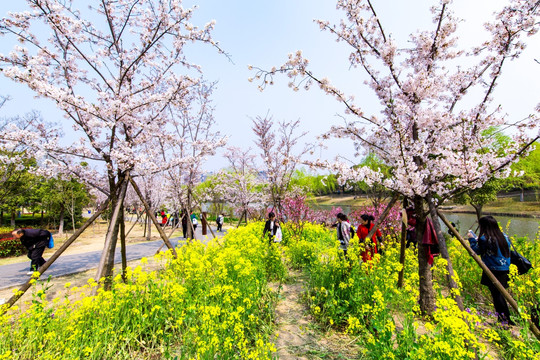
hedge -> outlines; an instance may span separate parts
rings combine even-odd
[[[23,255],[27,252],[26,248],[22,245],[19,239],[14,238],[10,231],[9,233],[0,233],[0,258],[3,258]]]

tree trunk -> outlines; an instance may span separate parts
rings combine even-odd
[[[428,195],[427,199],[431,218],[432,218],[433,225],[436,232],[439,245],[439,250],[443,258],[447,260],[447,268],[448,272],[447,279],[450,290],[452,296],[456,302],[460,310],[464,311],[464,307],[462,297],[459,295],[460,291],[458,286],[455,280],[455,275],[450,257],[448,251],[447,247],[446,240],[442,232],[436,208],[431,195]]]
[[[16,226],[15,219],[16,215],[15,210],[13,210],[11,211],[11,215],[10,224],[12,228],[15,228]]]
[[[426,225],[426,215],[423,210],[423,198],[419,196],[415,196],[414,200],[416,219],[416,231],[418,252],[419,292],[419,303],[421,311],[423,315],[431,316],[434,312],[436,303],[435,294],[433,288],[431,268],[426,255],[426,249],[422,243]]]
[[[0,210],[0,227],[3,226],[4,210],[2,210],[4,209]]]
[[[216,239],[216,236],[211,227],[206,217],[206,213],[202,213],[204,214],[202,215],[207,223],[208,223],[208,227],[214,239],[215,237]],[[217,216],[216,217],[217,219]]]
[[[475,210],[476,215],[478,223],[483,213],[483,205],[479,205],[471,204]]]
[[[150,217],[147,213],[146,215],[145,227],[146,231],[146,239],[147,241],[151,241],[151,237],[152,221]]]
[[[108,227],[103,250],[96,275],[96,281],[100,281],[103,277],[105,280],[103,284],[105,290],[110,290],[112,283],[112,276],[114,261],[114,257],[119,228],[119,217],[128,184],[127,180],[121,179],[117,185],[117,189],[111,189],[111,194],[115,194],[118,193],[112,203],[113,209]],[[97,291],[97,287],[94,292],[94,295]]]
[[[64,204],[62,204],[60,209],[59,222],[58,233],[59,235],[63,235],[64,229],[64,215],[65,209]]]
[[[206,216],[206,212],[201,212],[201,225],[202,235],[207,235],[207,226],[211,226],[208,224],[207,223]]]

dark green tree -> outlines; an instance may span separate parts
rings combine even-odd
[[[540,189],[540,142],[534,142],[535,149],[510,167],[513,170],[512,175],[504,180],[504,186],[505,190],[513,190],[517,189],[521,190],[521,195],[520,200],[524,201],[524,191],[527,189]]]
[[[470,190],[459,195],[454,198],[454,202],[461,204],[470,204],[475,210],[476,215],[478,220],[482,217],[483,213],[483,207],[488,203],[497,200],[497,193],[501,190],[503,185],[503,181],[499,179],[495,178],[490,178],[481,188]]]
[[[81,220],[82,216],[82,210],[85,205],[89,203],[90,196],[85,185],[80,183],[74,179],[66,180],[59,178],[53,178],[48,180],[42,179],[41,185],[37,190],[37,197],[41,199],[42,208],[54,222],[58,221],[58,233],[62,235],[67,224],[71,225],[72,229],[75,230],[77,222]]]

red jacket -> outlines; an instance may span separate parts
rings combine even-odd
[[[373,228],[374,224],[370,224],[370,228],[369,229],[364,225],[359,225],[357,230],[357,234],[360,243],[364,242],[370,230]],[[378,228],[372,237],[373,244],[377,244],[377,237],[381,237],[382,239],[382,235],[379,229]]]

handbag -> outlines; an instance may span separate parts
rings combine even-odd
[[[54,240],[52,235],[51,233],[48,244],[47,245],[48,248],[50,249],[54,247]]]
[[[274,242],[277,243],[278,243],[282,241],[282,232],[280,227],[278,227],[276,231],[276,233],[274,237]]]
[[[512,242],[510,240],[510,243],[513,249],[510,253],[511,263],[512,264],[516,265],[518,272],[519,275],[522,275],[528,272],[532,267],[532,265],[530,261],[519,253],[517,251]]]

